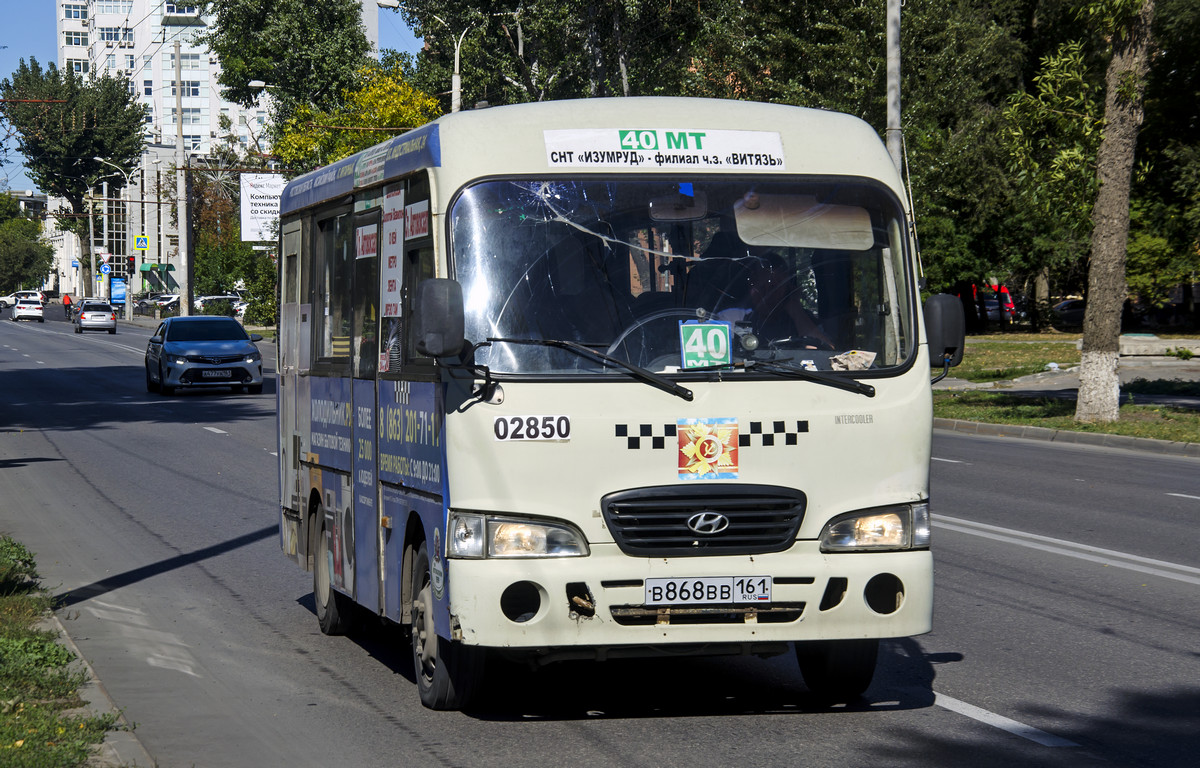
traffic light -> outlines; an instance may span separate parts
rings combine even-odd
[[[128,262],[128,274],[132,276],[135,272],[136,268],[136,256],[132,255],[127,256]]]

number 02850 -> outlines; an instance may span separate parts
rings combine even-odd
[[[540,440],[563,441],[569,440],[571,435],[571,424],[569,416],[509,416],[495,418],[493,426],[496,441],[515,441]]]

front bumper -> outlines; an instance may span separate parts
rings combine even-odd
[[[169,363],[164,368],[164,383],[173,387],[192,387],[261,385],[263,381],[261,361],[253,364],[242,362],[237,363],[211,364],[189,362],[185,364]]]
[[[800,541],[787,552],[763,555],[702,558],[630,558],[612,545],[594,545],[589,557],[528,560],[448,560],[448,582],[454,636],[467,644],[534,651],[543,656],[577,657],[613,655],[613,650],[674,645],[768,645],[800,640],[906,637],[932,630],[932,556],[928,550],[881,553],[821,554],[815,541]],[[654,577],[765,576],[773,577],[772,600],[766,604],[672,608],[644,605],[644,579]]]

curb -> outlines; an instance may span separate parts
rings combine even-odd
[[[52,614],[48,620],[59,633],[58,642],[73,652],[76,658],[74,662],[84,667],[89,679],[78,692],[87,709],[95,716],[110,714],[116,715],[116,725],[105,733],[104,739],[95,752],[85,763],[85,768],[129,768],[136,766],[151,768],[157,764],[135,734],[133,726],[113,701],[56,614]]]
[[[1187,443],[1100,433],[1070,431],[1023,425],[1002,425],[943,418],[933,418],[933,425],[935,429],[971,434],[1001,437],[1012,437],[1062,443],[1134,450],[1164,455],[1200,458],[1200,443]]]

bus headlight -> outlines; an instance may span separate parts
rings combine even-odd
[[[449,534],[447,538],[447,556],[454,558],[474,558],[571,557],[588,555],[589,551],[581,533],[571,526],[543,521],[512,518],[490,517],[475,513],[452,511],[449,518]]]
[[[863,510],[845,514],[831,520],[822,531],[820,538],[821,552],[836,552],[922,549],[930,547],[931,535],[928,502],[901,505]]]

